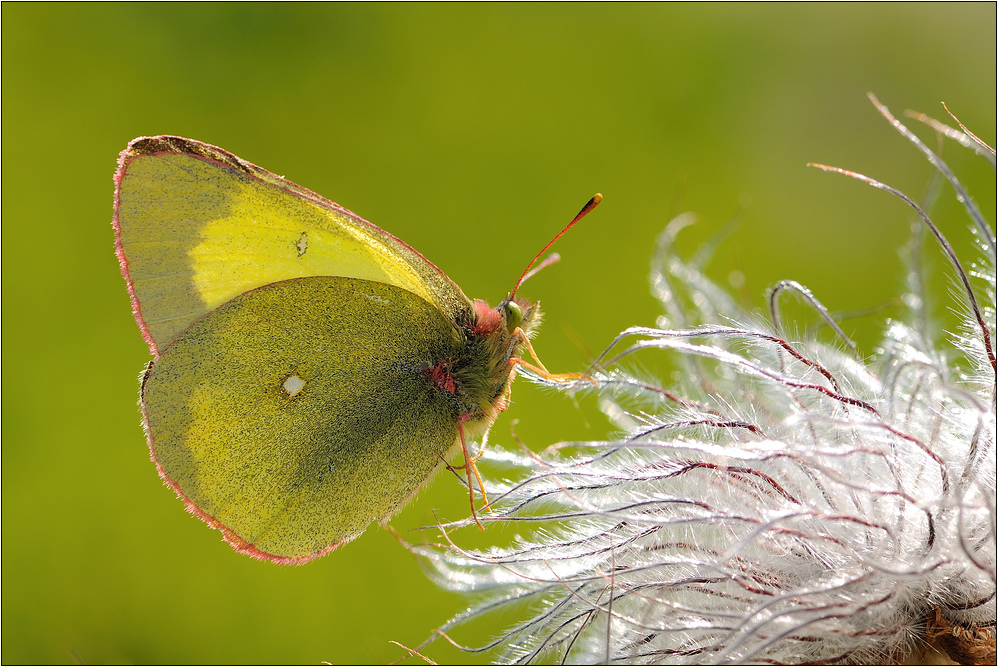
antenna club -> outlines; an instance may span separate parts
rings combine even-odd
[[[563,235],[573,226],[590,212],[602,201],[603,197],[601,193],[596,193],[568,225],[564,228],[535,256],[521,276],[507,298],[508,301],[512,299],[519,287],[527,277],[531,269],[541,256]]]

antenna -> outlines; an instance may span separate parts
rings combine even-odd
[[[559,262],[561,258],[559,253],[553,253],[548,256],[541,262],[528,271],[522,278],[520,284],[521,285],[547,267]]]
[[[533,266],[548,249],[572,227],[595,208],[602,200],[603,197],[601,193],[596,193],[568,225],[561,230],[532,260],[517,282],[506,301],[511,301],[520,285],[525,281]]]

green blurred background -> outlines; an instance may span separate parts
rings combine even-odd
[[[864,94],[873,90],[895,113],[911,107],[942,118],[941,99],[987,142],[995,140],[995,4],[785,5],[528,5],[2,4],[3,239],[2,662],[162,663],[385,662],[406,655],[388,640],[415,646],[468,601],[435,588],[387,531],[376,528],[338,552],[302,567],[280,567],[238,555],[198,520],[158,480],[139,425],[136,377],[149,355],[135,325],[111,243],[112,176],[118,152],[135,136],[169,132],[213,143],[335,200],[408,242],[448,273],[470,296],[499,301],[537,250],[598,190],[606,196],[601,208],[557,244],[564,261],[530,281],[522,294],[542,300],[548,316],[535,347],[551,370],[577,370],[626,325],[653,324],[660,308],[648,294],[647,270],[655,236],[675,211],[696,210],[704,222],[681,240],[689,251],[740,210],[742,227],[722,248],[710,274],[722,283],[739,270],[746,282],[733,290],[748,308],[759,307],[766,286],[783,277],[802,281],[833,309],[872,307],[892,298],[902,277],[896,248],[906,240],[910,214],[886,194],[803,166],[813,160],[854,168],[921,196],[931,168],[873,109]],[[493,442],[509,445],[509,418],[519,418],[518,434],[535,449],[561,439],[604,437],[608,425],[588,401],[576,402],[518,381],[512,407],[493,431]],[[443,476],[392,524],[400,530],[466,515],[467,497],[455,481]],[[994,221],[995,172],[950,143],[946,156]],[[947,190],[935,214],[956,243],[967,249],[964,217]],[[488,656],[461,654],[441,640],[424,651],[438,662],[484,661]],[[872,353],[881,325],[869,318],[844,325]],[[483,624],[454,633],[459,641],[481,642],[500,627]],[[485,535],[461,534],[467,545],[509,539],[509,532],[494,528]]]

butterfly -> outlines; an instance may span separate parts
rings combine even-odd
[[[385,524],[460,450],[475,518],[472,476],[479,476],[467,444],[481,440],[507,405],[518,364],[557,381],[572,381],[581,375],[552,375],[538,362],[528,339],[541,320],[540,307],[514,294],[544,249],[497,308],[469,298],[444,273],[408,245],[341,206],[212,145],[175,136],[137,137],[121,152],[115,177],[114,216],[115,247],[138,326],[154,358],[142,372],[140,396],[143,426],[158,473],[186,503],[187,509],[221,532],[236,551],[281,563],[302,563],[325,554],[360,535],[374,520]],[[598,193],[552,243],[599,203]],[[523,348],[532,353],[536,366],[519,357]]]

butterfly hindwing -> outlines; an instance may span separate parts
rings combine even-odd
[[[284,562],[305,561],[359,535],[373,521],[385,521],[408,501],[433,473],[457,439],[458,406],[427,378],[427,368],[458,353],[460,342],[450,321],[425,299],[393,285],[352,278],[316,277],[278,282],[241,294],[196,322],[150,366],[143,383],[142,396],[151,449],[164,476],[206,520],[224,531],[228,540],[242,551]]]

